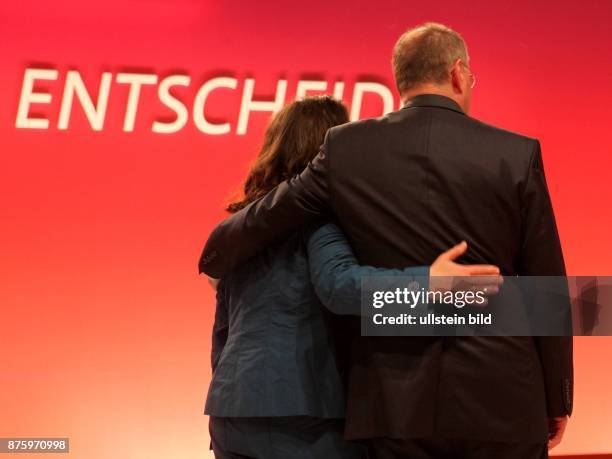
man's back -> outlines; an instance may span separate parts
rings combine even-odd
[[[428,94],[415,97],[409,105],[384,117],[347,124],[330,130],[326,143],[330,204],[362,264],[395,267],[431,264],[440,252],[462,240],[467,240],[470,249],[462,261],[469,263],[491,263],[499,266],[503,275],[531,274],[564,275],[564,265],[543,176],[535,178],[531,169],[539,156],[538,141],[486,125],[465,115],[457,104],[445,97]],[[392,437],[397,438],[459,437],[490,441],[542,441],[546,436],[546,396],[536,340],[527,338],[404,338],[360,337],[359,324],[355,324],[347,419],[347,433],[350,438]],[[534,186],[547,196],[538,198],[539,209],[528,209],[530,188]],[[546,235],[530,234],[530,218],[542,219]],[[537,238],[537,253],[525,253],[525,247],[534,245],[527,238]]]
[[[408,106],[384,117],[346,124],[332,129],[328,141],[328,164],[331,204],[362,263],[388,267],[430,264],[440,252],[462,240],[467,240],[470,249],[463,259],[466,263],[493,263],[499,266],[503,275],[529,274],[521,259],[522,205],[530,165],[539,146],[536,140],[489,126],[465,115],[451,99],[435,95],[417,96]],[[563,259],[550,259],[545,273],[540,269],[539,275],[564,275]],[[555,245],[559,255],[558,240],[549,242]]]
[[[428,22],[404,31],[392,49],[391,64],[395,84],[405,108],[378,119],[351,123],[328,130],[318,155],[299,174],[275,187],[265,196],[217,226],[209,238],[200,260],[199,270],[217,278],[279,238],[316,219],[331,216],[338,220],[361,262],[385,267],[430,264],[440,252],[464,239],[470,247],[462,262],[497,264],[504,275],[559,276],[566,272],[543,168],[539,141],[488,126],[468,117],[476,80],[464,38],[456,31],[440,23]],[[368,438],[380,457],[414,457],[439,457],[449,441],[462,443],[460,457],[540,457],[559,442],[572,407],[572,337],[432,337],[428,338],[362,337],[358,325],[353,329],[352,362],[348,391],[347,432],[348,438]],[[528,303],[538,303],[539,294],[529,295]],[[486,443],[496,442],[494,449],[487,449]],[[517,441],[528,449],[517,449]]]
[[[466,116],[452,99],[432,94],[422,94],[411,99],[409,106],[380,119],[349,124],[330,129],[318,155],[301,174],[279,185],[267,195],[220,224],[211,234],[200,260],[200,272],[219,277],[272,242],[308,222],[333,213],[350,240],[361,262],[386,268],[430,264],[438,253],[465,238],[471,246],[463,261],[498,264],[504,275],[563,275],[565,271],[556,226],[543,171],[538,141],[487,126]],[[349,381],[346,432],[348,438],[459,438],[483,441],[547,443],[547,419],[572,413],[572,365],[571,338],[557,337],[434,337],[428,338],[362,337],[358,324],[354,322]]]

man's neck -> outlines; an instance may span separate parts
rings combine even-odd
[[[459,104],[451,90],[446,88],[430,84],[426,84],[413,89],[403,93],[401,99],[404,107],[410,100],[419,95],[428,94],[433,94],[442,96],[447,97],[453,100]]]

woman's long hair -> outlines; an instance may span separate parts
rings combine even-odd
[[[329,96],[309,96],[291,103],[287,105],[274,116],[266,130],[262,147],[258,156],[248,175],[243,187],[244,197],[240,200],[233,202],[226,207],[229,212],[236,212],[266,194],[280,183],[302,172],[309,162],[316,156],[323,141],[326,131],[332,127],[349,121],[347,110],[341,102]]]

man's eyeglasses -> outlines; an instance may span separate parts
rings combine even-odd
[[[470,88],[472,89],[474,88],[476,83],[476,79],[475,75],[471,72],[470,68],[462,61],[461,62],[464,66],[468,72],[469,75],[472,81]]]

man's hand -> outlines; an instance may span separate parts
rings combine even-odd
[[[499,290],[499,286],[503,283],[503,278],[498,267],[493,265],[465,265],[459,264],[453,261],[465,253],[468,247],[467,242],[463,241],[441,254],[430,267],[430,290],[435,291],[464,290],[478,290],[483,291],[488,295],[496,294]]]
[[[568,421],[568,417],[566,416],[550,418],[549,419],[548,449],[552,449],[560,443],[563,437]]]
[[[208,282],[211,287],[215,290],[217,290],[217,287],[219,283],[219,279],[214,278],[209,276],[207,276]]]

